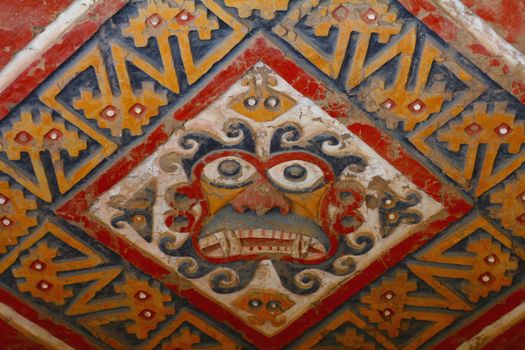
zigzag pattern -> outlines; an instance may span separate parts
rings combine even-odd
[[[330,334],[339,334],[351,324],[386,349],[416,349],[468,311],[473,310],[473,304],[511,284],[518,267],[517,258],[508,252],[512,247],[512,241],[481,216],[477,216],[449,234],[439,238],[431,247],[424,248],[407,261],[407,269],[401,266],[371,285],[369,291],[360,293],[360,297],[353,299],[342,312],[333,317],[311,337],[307,337],[301,344],[300,349],[325,349],[319,343]],[[402,332],[410,330],[414,321],[432,323],[400,342],[398,340]],[[432,288],[432,294],[418,292],[424,282]],[[460,242],[467,242],[466,247],[451,252]],[[456,283],[446,284],[442,279],[453,279]],[[524,255],[518,257],[525,261]],[[415,275],[409,277],[409,271]],[[458,278],[464,281],[458,283]]]
[[[180,101],[208,73],[221,64],[256,31],[277,47],[328,82],[318,90],[319,96],[333,93],[351,101],[358,125],[362,113],[387,128],[411,149],[467,192],[470,198],[483,197],[475,206],[499,205],[489,216],[502,224],[500,228],[480,216],[466,218],[452,233],[434,240],[402,265],[358,294],[314,332],[305,335],[297,347],[321,349],[327,336],[342,347],[416,349],[469,312],[475,312],[483,302],[516,284],[524,257],[525,193],[521,182],[525,160],[523,110],[508,92],[502,92],[472,65],[430,35],[427,29],[398,8],[397,2],[385,0],[265,1],[146,0],[132,3],[38,89],[33,97],[21,103],[2,126],[0,145],[0,172],[11,180],[0,180],[0,272],[24,295],[63,309],[63,315],[114,348],[170,349],[180,347],[241,348],[233,338],[187,309],[172,306],[178,301],[158,283],[119,264],[110,263],[107,257],[48,218],[60,198],[84,182],[109,158],[148,132],[148,127]],[[23,190],[12,184],[12,179],[39,198],[26,197]],[[396,154],[398,142],[384,146]],[[115,327],[125,329],[125,335],[115,337]],[[219,345],[208,346],[207,339],[212,337]],[[202,93],[215,95],[213,86]],[[421,290],[432,290],[430,295],[421,295]]]

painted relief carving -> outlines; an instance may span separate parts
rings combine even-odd
[[[37,310],[36,319],[45,313],[70,327],[91,342],[117,349],[388,349],[447,348],[487,326],[486,309],[497,318],[523,301],[525,246],[525,107],[498,83],[427,27],[438,9],[427,6],[423,22],[417,19],[405,0],[218,1],[214,0],[140,0],[123,3],[99,1],[117,10],[97,32],[20,104],[12,107],[0,126],[0,297],[6,303],[18,298]],[[48,320],[32,320],[46,327]],[[461,333],[472,322],[470,333]]]
[[[11,186],[8,181],[0,181],[0,229],[1,233],[0,238],[0,253],[4,254],[13,246],[17,244],[20,238],[27,235],[30,228],[36,226],[38,222],[36,217],[32,214],[37,208],[37,204],[33,199],[25,197],[22,190]]]
[[[189,225],[180,228],[180,232],[189,233],[195,247],[202,257],[212,262],[267,257],[301,263],[311,263],[325,261],[339,248],[339,235],[351,233],[361,225],[363,218],[356,210],[362,205],[364,195],[360,185],[351,181],[336,181],[342,171],[362,172],[366,166],[365,160],[356,153],[340,154],[327,149],[337,147],[337,136],[324,135],[313,129],[310,135],[303,135],[303,127],[290,117],[275,125],[274,133],[267,133],[260,126],[262,121],[273,121],[289,112],[294,104],[293,99],[282,92],[273,94],[267,85],[271,82],[276,85],[276,78],[263,66],[250,73],[247,79],[243,79],[242,86],[249,79],[250,89],[234,99],[230,109],[238,114],[225,117],[221,135],[204,132],[205,119],[191,123],[196,131],[180,134],[179,143],[184,152],[181,166],[189,178],[189,184],[168,189],[166,201],[178,215],[170,215],[165,219],[171,224],[183,221]],[[180,214],[179,210],[179,198],[184,209],[190,209]],[[162,156],[176,158],[171,152]],[[161,164],[172,169],[175,164]]]
[[[501,221],[501,224],[507,229],[511,230],[513,235],[521,237],[525,237],[525,187],[524,172],[520,171],[516,175],[515,179],[504,185],[504,188],[493,192],[490,197],[492,203],[498,205],[498,207],[493,209],[492,215]]]
[[[467,180],[471,180],[476,161],[474,154],[478,154],[480,145],[485,144],[488,148],[481,160],[481,168],[478,193],[482,192],[488,188],[492,187],[496,181],[517,168],[525,160],[524,155],[520,152],[525,139],[525,124],[515,120],[515,115],[507,109],[507,103],[497,102],[492,106],[492,112],[488,111],[488,105],[483,103],[474,104],[471,111],[464,113],[462,121],[452,122],[449,129],[438,132],[438,140],[447,144],[449,150],[457,152],[462,145],[468,145],[468,152],[472,154],[467,156],[468,162],[466,162],[462,176]],[[518,156],[501,169],[495,168],[497,154],[504,145],[512,156]]]
[[[390,244],[383,237],[405,237],[420,224],[444,208],[441,204],[421,190],[309,99],[299,93],[266,65],[258,63],[226,92],[197,116],[185,122],[158,151],[115,187],[95,203],[91,210],[95,217],[120,232],[127,239],[156,254],[168,266],[216,301],[229,305],[252,326],[270,334],[283,327],[339,283],[350,278],[358,266],[365,266],[381,255],[378,241],[384,247]],[[272,301],[258,296],[264,284],[279,286]],[[320,264],[329,264],[326,271],[319,269]],[[144,237],[140,244],[136,237]]]
[[[44,200],[51,201],[51,196],[45,166],[42,159],[42,153],[48,153],[51,157],[56,179],[60,189],[64,191],[78,180],[75,175],[84,172],[89,165],[79,169],[71,175],[65,169],[62,152],[68,153],[69,157],[78,158],[83,150],[87,150],[87,141],[76,131],[67,129],[66,124],[49,110],[43,108],[34,113],[30,109],[21,111],[19,120],[13,124],[10,129],[2,133],[2,140],[0,148],[5,153],[7,160],[0,160],[0,169],[6,173],[11,175],[35,194]],[[21,160],[23,155],[29,155],[32,173],[28,171],[20,171],[13,163]]]
[[[274,27],[273,31],[291,44],[323,72],[333,78],[337,78],[340,74],[350,41],[352,32],[359,33],[359,38],[356,51],[358,52],[348,73],[347,86],[353,87],[370,74],[363,67],[370,40],[373,35],[378,35],[380,43],[387,43],[392,36],[400,32],[401,24],[396,22],[396,13],[390,10],[387,1],[343,1],[336,0],[332,1],[313,1],[305,2],[289,11],[285,19]],[[297,26],[304,20],[304,25],[310,29],[315,37],[326,40],[331,32],[331,28],[336,28],[335,44],[331,54],[324,51],[322,46],[313,44],[310,38],[305,35],[306,30]]]
[[[356,330],[348,325],[355,326],[385,348],[398,349],[416,349],[423,343],[464,313],[471,310],[474,304],[512,283],[519,263],[525,256],[521,253],[517,255],[510,252],[511,241],[482,217],[474,217],[471,223],[463,225],[437,240],[436,245],[431,249],[425,249],[407,261],[408,269],[400,266],[362,292],[358,301],[346,305],[344,311],[335,316],[331,317],[324,330],[305,340],[302,346],[306,349],[317,349],[323,342],[323,338],[328,337],[343,325],[350,333]],[[415,332],[422,320],[429,325],[422,331]],[[461,279],[461,283],[447,283],[448,280]],[[430,287],[422,293],[422,283]],[[468,243],[463,245],[465,238]]]
[[[206,0],[199,4],[194,1],[184,1],[176,0],[172,2],[146,2],[138,11],[138,15],[131,18],[127,27],[122,30],[123,35],[132,38],[137,47],[143,47],[147,46],[149,38],[155,38],[158,44],[164,70],[160,71],[153,67],[137,54],[131,54],[128,59],[175,93],[179,92],[179,83],[173,59],[173,53],[169,41],[170,36],[175,36],[178,41],[182,62],[189,84],[193,84],[217,62],[225,56],[246,34],[247,28],[222,8],[213,0]],[[223,41],[219,48],[213,50],[199,60],[195,61],[189,34],[196,32],[200,41],[211,40],[213,32],[219,29],[219,20],[228,23],[232,31]],[[122,57],[130,51],[118,45],[114,45],[113,49],[115,54]]]

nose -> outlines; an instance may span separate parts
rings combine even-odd
[[[274,208],[278,208],[283,215],[290,213],[290,203],[280,192],[265,179],[261,177],[238,195],[237,197],[232,200],[231,205],[239,214],[249,210],[255,211],[258,215],[262,215]]]

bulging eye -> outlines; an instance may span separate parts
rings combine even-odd
[[[318,187],[324,183],[324,175],[322,169],[316,165],[311,163],[299,160],[293,160],[291,161],[284,162],[275,166],[268,170],[268,175],[273,183],[282,189],[289,192],[303,192],[310,191]]]
[[[203,170],[202,176],[204,180],[213,185],[218,187],[233,188],[242,187],[250,183],[253,176],[256,172],[255,167],[242,158],[234,156],[227,156],[215,160],[206,165]]]

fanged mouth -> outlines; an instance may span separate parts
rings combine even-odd
[[[265,229],[244,229],[242,230],[233,230],[221,231],[209,234],[199,240],[199,246],[204,255],[211,258],[221,258],[258,255],[262,254],[274,256],[290,256],[296,259],[315,260],[326,256],[326,250],[323,244],[316,238],[308,235],[292,233],[277,230]]]

